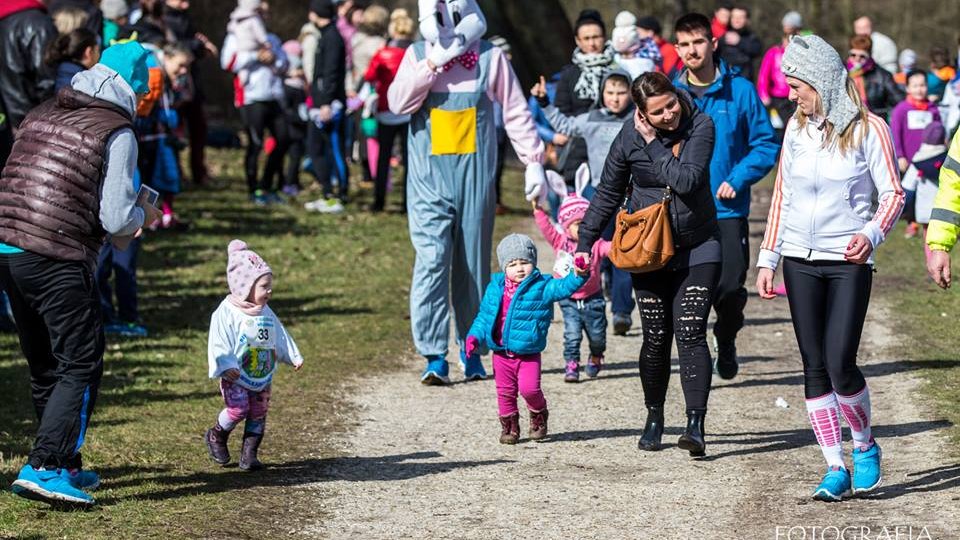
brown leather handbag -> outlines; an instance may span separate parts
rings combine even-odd
[[[661,201],[631,213],[626,210],[626,203],[630,198],[629,194],[625,199],[624,205],[617,214],[615,231],[608,257],[617,268],[634,273],[652,272],[664,268],[675,253],[670,221],[669,206],[672,196],[671,188],[667,187]],[[672,149],[674,156],[679,158],[682,143],[677,143]]]

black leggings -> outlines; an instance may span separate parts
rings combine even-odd
[[[374,210],[383,210],[386,202],[387,182],[390,169],[390,161],[393,154],[394,142],[397,137],[399,138],[402,159],[403,173],[402,187],[403,191],[403,207],[406,208],[406,176],[408,151],[407,146],[409,123],[405,123],[397,125],[389,125],[380,123],[378,127],[378,136],[379,150],[377,172],[375,183]]]
[[[854,395],[861,391],[866,383],[856,361],[859,345],[872,287],[872,267],[839,261],[807,261],[800,259],[786,258],[782,264],[793,324],[803,362],[805,395],[809,400],[834,391],[842,395]]]
[[[243,107],[241,111],[246,127],[249,139],[245,157],[245,174],[250,194],[259,189],[266,191],[274,190],[274,178],[281,179],[283,172],[283,163],[289,143],[286,119],[278,102],[254,102]],[[276,146],[268,157],[261,179],[257,183],[258,158],[263,149],[266,131],[269,131],[276,141]]]
[[[708,263],[681,269],[665,269],[654,272],[632,275],[643,331],[643,342],[640,354],[639,367],[646,406],[662,406],[665,401],[670,375],[672,339],[676,334],[681,380],[687,410],[706,410],[712,378],[712,362],[706,338],[707,322],[720,269],[720,263]]]

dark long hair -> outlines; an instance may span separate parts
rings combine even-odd
[[[73,62],[79,64],[82,59],[84,53],[88,47],[97,46],[99,42],[98,36],[91,31],[85,28],[78,28],[66,34],[62,34],[50,44],[45,52],[44,59],[45,64],[55,67],[64,62]]]
[[[633,83],[631,87],[631,96],[639,111],[645,114],[646,110],[646,105],[649,98],[672,93],[678,96],[684,118],[689,118],[692,112],[689,104],[685,99],[681,99],[678,91],[666,75],[658,72],[648,72],[639,76]]]

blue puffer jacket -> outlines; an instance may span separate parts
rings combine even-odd
[[[540,353],[545,349],[548,330],[552,319],[552,303],[569,297],[586,282],[587,276],[582,277],[572,272],[562,279],[556,279],[542,275],[537,269],[518,286],[506,315],[502,345],[494,343],[493,330],[498,316],[504,291],[505,276],[502,272],[493,275],[482,300],[478,314],[468,334],[475,336],[491,350],[504,351],[523,355]]]
[[[765,177],[775,164],[780,147],[777,141],[767,112],[752,83],[738,74],[738,70],[730,68],[721,60],[718,64],[719,76],[701,98],[691,93],[697,107],[712,118],[715,128],[715,143],[710,168],[711,188],[715,199],[718,219],[746,218],[750,211],[750,187]],[[729,183],[736,193],[736,198],[722,200],[716,199],[716,193],[723,181]],[[687,75],[689,71],[683,70],[674,81],[677,87],[689,90]]]

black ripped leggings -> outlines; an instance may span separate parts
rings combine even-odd
[[[663,269],[655,272],[632,275],[642,324],[643,338],[639,361],[639,367],[646,406],[662,406],[665,401],[670,375],[672,342],[675,334],[678,349],[681,380],[687,410],[706,410],[712,376],[712,361],[707,342],[707,322],[720,269],[720,263],[708,263],[680,269]]]
[[[786,258],[783,262],[783,270],[793,324],[803,364],[805,395],[809,400],[834,391],[842,395],[849,396],[859,393],[867,383],[856,363],[857,355],[872,288],[872,266],[855,264],[839,261],[807,261],[800,259]]]

